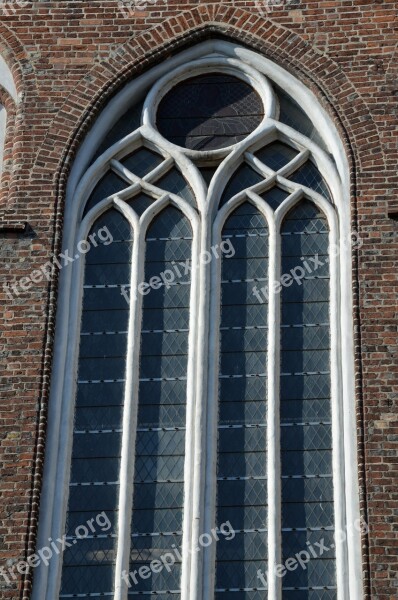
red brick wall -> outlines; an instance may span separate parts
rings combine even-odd
[[[397,185],[397,98],[398,94],[397,3],[383,0],[310,0],[273,6],[261,15],[262,1],[162,1],[124,17],[115,1],[11,2],[0,4],[0,52],[12,70],[20,99],[18,109],[0,86],[0,101],[8,107],[9,123],[0,204],[0,326],[1,330],[0,379],[0,566],[21,560],[34,551],[45,436],[57,280],[37,284],[11,302],[2,287],[46,263],[60,249],[65,182],[78,145],[102,106],[126,81],[180,48],[213,36],[225,36],[257,50],[295,74],[312,89],[337,124],[346,147],[352,175],[353,226],[365,241],[353,266],[354,277],[358,423],[362,511],[370,526],[370,535],[362,540],[367,599],[390,600],[398,597],[397,569],[398,523],[397,462],[398,415],[396,390],[398,370],[396,355],[397,329],[397,223],[388,214],[398,210]],[[7,587],[0,577],[0,600],[30,598],[30,574]],[[26,233],[17,230],[16,223],[29,223]]]

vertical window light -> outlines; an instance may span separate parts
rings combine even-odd
[[[282,226],[282,273],[288,273],[298,265],[305,266],[306,274],[300,285],[294,284],[282,290],[281,345],[281,454],[282,476],[282,563],[311,547],[316,551],[322,539],[328,551],[312,555],[305,569],[300,567],[287,573],[282,582],[282,600],[337,600],[336,590],[334,528],[330,371],[329,279],[328,228],[324,215],[310,201],[302,201],[288,213]],[[313,271],[314,261],[315,257],[319,263],[318,268]]]
[[[61,598],[73,597],[79,594],[86,596],[95,593],[110,593],[113,589],[116,539],[116,533],[123,407],[129,309],[119,290],[130,281],[132,234],[130,226],[119,212],[112,209],[100,217],[91,229],[90,237],[106,226],[113,238],[113,243],[101,242],[96,234],[97,246],[92,246],[86,257],[80,340],[80,348],[68,509],[66,529],[67,540],[72,546],[66,549],[63,556]],[[95,528],[83,539],[79,539],[75,532],[94,518]],[[107,531],[100,531],[95,519],[104,511],[111,524]]]
[[[235,530],[234,540],[220,539],[217,545],[216,568],[216,600],[233,597],[240,600],[259,600],[264,593],[255,591],[258,587],[257,572],[259,568],[266,572],[267,546],[266,418],[267,410],[267,305],[258,303],[252,293],[254,280],[265,286],[268,276],[268,231],[264,216],[250,203],[246,202],[230,216],[225,224],[222,237],[233,245],[235,252],[234,258],[224,258],[222,265],[221,298],[219,404],[217,487],[217,526],[229,522]],[[243,590],[240,594],[230,594],[237,589]]]
[[[136,571],[143,566],[149,567],[152,560],[159,560],[166,552],[180,551],[182,540],[186,414],[186,399],[190,290],[190,275],[185,275],[169,286],[159,286],[143,297],[143,307],[139,401],[136,445],[131,542],[130,571]],[[174,271],[179,261],[191,260],[192,231],[188,220],[175,208],[169,207],[160,213],[147,232],[146,245],[145,282],[167,271]],[[162,600],[178,600],[181,574],[181,563],[178,552],[174,554],[175,563],[172,569],[164,568],[147,579],[140,578],[129,590],[129,596],[142,598],[144,593],[154,594]]]

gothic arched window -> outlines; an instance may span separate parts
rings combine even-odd
[[[74,261],[62,271],[44,494],[39,545],[65,534],[66,548],[35,578],[34,599],[109,597],[118,599],[155,597],[164,600],[361,600],[358,510],[353,403],[349,204],[346,161],[337,133],[313,95],[292,76],[257,54],[226,42],[207,42],[178,56],[126,87],[107,107],[83,145],[71,175],[68,191],[64,248]]]
[[[3,158],[4,146],[6,131],[6,111],[3,105],[1,103],[0,106],[0,176],[1,178],[1,174],[3,165]]]
[[[2,97],[0,101],[0,180],[3,169],[4,149],[6,140],[7,128],[7,112],[6,105],[9,100],[9,105],[18,104],[18,96],[13,76],[7,64],[0,54],[0,91]]]

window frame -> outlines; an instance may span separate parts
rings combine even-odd
[[[272,137],[276,125],[281,136],[305,145],[316,159],[317,165],[332,190],[335,208],[315,193],[311,198],[328,219],[331,242],[339,246],[339,256],[331,256],[331,294],[333,459],[336,531],[359,519],[359,503],[356,436],[351,264],[349,172],[343,146],[335,126],[312,92],[292,75],[271,61],[258,54],[230,42],[208,41],[184,51],[127,85],[105,108],[78,153],[68,182],[64,230],[63,251],[76,247],[76,243],[87,235],[95,219],[111,205],[109,199],[102,201],[78,225],[84,201],[114,155],[140,146],[143,137],[148,148],[164,150],[172,156],[194,190],[201,219],[190,215],[196,232],[195,254],[219,240],[223,222],[241,200],[235,198],[224,206],[215,217],[224,181],[235,171],[244,153],[257,144],[265,145]],[[205,187],[191,160],[193,151],[183,151],[164,139],[152,129],[153,107],[167,91],[166,82],[173,86],[193,68],[204,70],[217,63],[228,69],[233,65],[251,78],[254,72],[267,77],[311,109],[311,117],[324,137],[336,164],[316,144],[279,122],[263,126],[234,147],[215,152],[212,156],[225,157],[210,186],[207,204]],[[211,285],[218,287],[218,260],[200,266],[191,284],[197,292],[191,310],[190,348],[196,348],[190,355],[190,419],[194,441],[192,454],[187,455],[185,489],[189,492],[184,510],[184,545],[193,549],[200,534],[214,527],[214,453],[216,449],[215,414],[209,410],[217,404],[216,367],[208,357],[217,347],[217,316],[219,309],[218,294],[210,294]],[[75,381],[78,354],[80,302],[84,260],[60,272],[59,294],[48,426],[48,433],[39,528],[38,547],[45,546],[48,538],[62,537],[64,531],[72,438]],[[278,360],[269,360],[269,415],[274,410],[274,419],[268,419],[267,436],[275,441],[269,445],[268,466],[269,486],[278,498],[275,505],[269,501],[269,550],[274,549],[273,562],[279,563],[278,525],[280,500],[278,476],[272,467],[278,459],[279,417],[277,392],[279,367]],[[347,540],[339,545],[337,556],[338,600],[362,600],[361,548],[359,531],[351,526]],[[214,547],[202,553],[193,553],[192,561],[185,554],[181,598],[196,600],[212,600],[214,584],[213,570]],[[144,106],[144,118],[141,133],[134,132],[110,148],[89,168],[90,161],[105,134],[120,115],[155,83]],[[54,600],[61,580],[60,557],[54,557],[50,569],[40,566],[35,576],[32,600]],[[270,230],[270,246],[273,250],[269,268],[270,278],[277,280],[280,261],[280,242],[273,216],[252,192],[248,192],[249,199],[260,204]],[[134,458],[125,449],[132,443],[135,418],[132,404],[125,409],[122,447],[128,460],[122,459],[122,472],[127,473]],[[132,332],[137,330],[141,302],[133,300],[129,326],[128,363],[138,365],[138,350]],[[142,247],[142,231],[133,212],[123,202],[122,194],[111,201],[127,217],[134,229],[134,254]],[[269,324],[273,333],[269,357],[278,351],[278,298],[271,294],[269,301]],[[118,539],[117,574],[129,566],[125,539]],[[278,225],[300,195],[298,191],[274,213]],[[269,598],[280,598],[278,583],[274,578],[270,580]],[[140,281],[140,261],[133,261],[131,282]],[[134,374],[131,369],[125,395],[132,403]],[[119,523],[129,532],[126,520],[131,518],[131,507],[127,507]],[[132,497],[129,480],[121,477],[125,498]],[[157,212],[170,202],[179,204],[165,193]],[[147,227],[154,214],[147,208],[143,221]],[[125,600],[123,588],[116,588],[114,598]],[[271,101],[269,120],[278,108]]]

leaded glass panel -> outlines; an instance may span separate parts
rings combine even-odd
[[[326,198],[330,200],[330,192],[326,183],[324,179],[315,165],[311,161],[307,161],[304,165],[297,170],[290,178],[293,182],[301,184],[324,196]]]
[[[250,85],[237,78],[220,74],[209,74],[188,79],[178,84],[169,91],[160,103],[157,116],[157,125],[160,132],[165,138],[182,147],[197,150],[209,150],[227,147],[234,144],[243,139],[255,129],[261,123],[264,113],[264,109],[260,98]]]
[[[88,235],[96,234],[97,246],[93,245],[86,257],[80,351],[70,483],[66,530],[68,542],[73,545],[66,548],[63,557],[61,598],[79,594],[112,593],[116,542],[117,505],[121,444],[122,413],[124,400],[124,383],[126,360],[128,307],[120,292],[122,284],[126,284],[130,281],[132,233],[128,224],[120,213],[113,209],[100,216]],[[97,530],[85,539],[80,539],[77,534],[78,528],[105,511],[110,523],[106,533]],[[101,242],[97,232],[106,226],[114,241]],[[108,290],[98,286],[103,286],[103,269],[109,266],[113,267],[114,278],[109,271],[107,278]],[[113,329],[114,321],[107,316],[118,313],[118,334]],[[118,341],[113,345],[110,340]]]
[[[135,457],[133,507],[131,534],[130,572],[149,565],[151,561],[170,551],[172,547],[181,548],[183,516],[187,365],[190,292],[190,274],[184,275],[182,282],[175,272],[175,282],[152,289],[143,297],[143,329],[141,337],[140,382]],[[185,253],[184,260],[191,260],[191,248],[192,232],[189,222],[177,209],[168,206],[156,219],[147,232],[145,270],[145,281],[150,281],[152,277],[158,277],[168,269],[173,269],[175,261],[181,260],[181,244]],[[149,578],[139,578],[129,591],[129,596],[141,597],[140,592],[154,594],[158,597],[167,596],[170,590],[174,591],[173,600],[179,590],[181,573],[180,559],[176,555],[176,562],[171,569],[162,569],[158,572],[152,572]]]
[[[221,206],[238,193],[259,183],[265,179],[260,174],[255,171],[247,164],[243,163],[231,177],[225,189],[220,202],[220,206]]]
[[[268,239],[265,219],[257,209],[249,203],[245,203],[230,216],[223,229],[223,237],[237,244],[235,258],[222,258],[220,345],[219,419],[217,481],[217,526],[229,520],[236,533],[233,540],[221,540],[217,543],[216,574],[216,597],[221,599],[236,595],[234,589],[249,589],[242,597],[246,600],[252,597],[252,590],[258,587],[257,569],[266,570],[267,550],[266,417],[267,320],[267,305],[255,305],[257,301],[252,293],[254,275],[264,281],[267,277],[268,261]],[[253,305],[257,308],[254,314],[250,309]]]
[[[83,215],[84,216],[98,203],[108,197],[128,187],[128,183],[127,183],[112,171],[108,171],[100,180],[96,185],[89,198],[85,207]]]
[[[314,588],[321,587],[328,590],[328,599],[336,600],[336,572],[334,546],[333,482],[332,477],[332,442],[330,389],[329,271],[327,223],[325,218],[311,202],[303,201],[288,213],[282,227],[282,266],[284,272],[298,265],[305,265],[303,257],[309,266],[304,266],[304,278],[299,282],[282,289],[281,372],[281,448],[282,500],[282,562],[311,546],[316,549],[321,539],[328,550],[313,557],[305,569],[288,572],[282,582],[283,600],[297,598],[308,600],[314,597]],[[314,271],[309,268],[316,256],[323,264]],[[300,596],[293,595],[294,588],[300,588]]]
[[[281,142],[276,141],[261,149],[255,153],[256,157],[267,166],[275,171],[277,171],[288,164],[299,153],[291,147]]]

